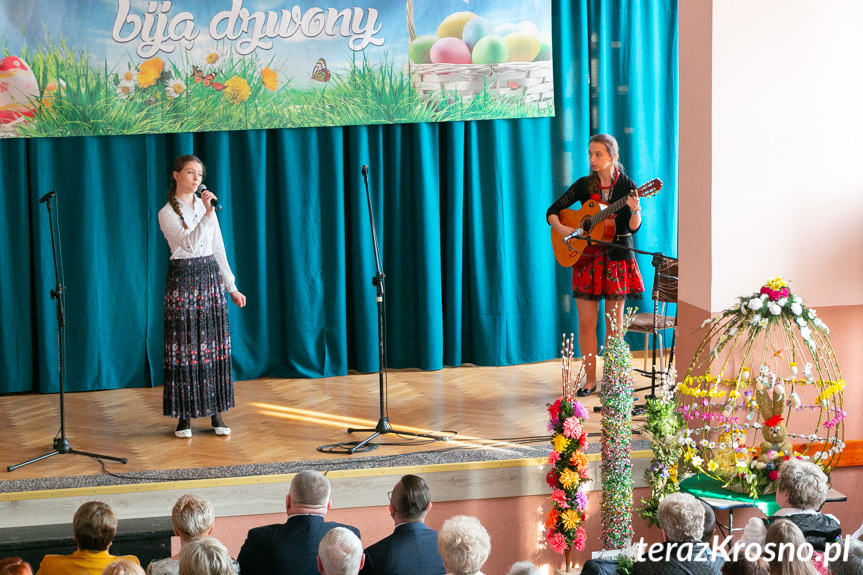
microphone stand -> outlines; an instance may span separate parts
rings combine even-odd
[[[65,366],[64,360],[65,356],[64,344],[65,340],[65,288],[62,284],[58,264],[58,249],[54,231],[55,226],[52,217],[52,198],[57,194],[53,190],[40,199],[40,203],[45,203],[48,213],[56,284],[54,289],[50,291],[50,297],[56,301],[56,307],[58,327],[58,355],[59,377],[60,429],[59,436],[53,439],[53,451],[30,460],[7,467],[7,471],[11,472],[16,469],[59,454],[69,454],[82,455],[98,459],[105,459],[119,462],[126,464],[128,459],[108,456],[75,450],[71,446],[66,437],[65,426],[64,380]],[[57,233],[59,238],[59,214],[58,212]],[[62,262],[62,254],[59,258]]]
[[[376,233],[372,203],[368,185],[368,167],[364,164],[361,169],[365,185],[376,266],[376,273],[371,282],[376,288],[376,296],[378,320],[379,374],[379,419],[375,427],[366,429],[348,428],[346,433],[363,432],[374,432],[370,436],[359,442],[345,442],[322,446],[316,450],[327,453],[352,453],[372,451],[380,445],[369,442],[377,436],[393,433],[402,436],[409,436],[444,441],[448,438],[433,435],[394,430],[389,423],[386,392],[386,335],[384,287],[384,276]]]
[[[579,239],[584,239],[588,245],[596,245],[611,248],[618,248],[627,250],[634,253],[652,256],[652,264],[654,268],[654,287],[660,279],[659,266],[663,259],[677,259],[666,256],[660,252],[650,252],[619,244],[595,239],[587,236]],[[632,389],[635,392],[650,390],[651,394],[645,397],[649,398],[655,398],[655,384],[657,374],[655,365],[656,357],[656,347],[654,342],[653,351],[653,363],[651,367],[651,385],[645,387]],[[653,297],[654,303],[654,314],[656,314],[658,302]],[[644,370],[633,368],[636,371],[645,375],[649,373]],[[640,410],[639,413],[645,408],[637,405],[634,409]],[[672,334],[672,353],[673,355],[674,337],[674,331]],[[601,409],[594,406],[594,411],[598,411]],[[568,245],[568,241],[562,240]]]

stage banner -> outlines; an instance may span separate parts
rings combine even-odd
[[[0,0],[0,134],[4,137],[37,137],[187,132],[422,122],[549,116],[554,114],[551,51],[551,0],[320,0],[299,4],[278,0]]]

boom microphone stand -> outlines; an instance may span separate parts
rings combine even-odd
[[[46,204],[49,219],[56,284],[54,289],[50,291],[50,297],[56,301],[58,329],[58,356],[60,399],[60,429],[59,436],[53,439],[53,451],[33,459],[7,467],[8,472],[35,462],[60,454],[69,454],[82,455],[98,459],[104,459],[126,463],[128,459],[114,457],[74,450],[67,439],[65,429],[64,383],[65,365],[64,359],[65,323],[65,287],[62,285],[58,263],[59,221],[59,213],[57,224],[58,229],[57,234],[58,238],[55,242],[54,224],[51,205],[56,192],[52,191],[43,196],[39,201]],[[62,261],[62,254],[60,254],[60,261]]]
[[[384,288],[384,276],[378,244],[371,199],[368,184],[368,167],[364,164],[361,170],[364,180],[369,212],[376,266],[376,274],[371,280],[377,291],[376,295],[378,318],[379,368],[379,402],[380,416],[375,429],[362,429],[348,428],[346,433],[363,432],[374,432],[370,436],[359,442],[344,442],[332,445],[319,446],[318,451],[329,453],[353,453],[370,451],[377,448],[378,444],[368,443],[377,436],[394,433],[400,436],[410,436],[428,439],[444,441],[448,438],[427,434],[423,434],[394,430],[389,423],[386,394],[386,334]]]

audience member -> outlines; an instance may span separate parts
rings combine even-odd
[[[724,563],[721,571],[722,575],[770,575],[770,569],[769,565],[765,559],[759,557],[751,561],[745,558],[740,558],[735,561],[731,561]]]
[[[832,575],[859,575],[863,574],[863,542],[852,539],[847,540],[843,540],[841,544],[843,551],[839,558],[833,560],[828,564]],[[846,558],[845,551],[845,545],[849,546]]]
[[[794,523],[787,519],[778,519],[770,524],[765,534],[765,545],[773,544],[774,556],[768,561],[771,575],[818,575],[819,571],[815,567],[811,559],[803,558],[808,555],[798,550],[803,546],[812,546],[806,540],[801,529]]]
[[[698,499],[699,503],[701,504],[704,511],[704,524],[701,541],[705,543],[710,543],[713,539],[716,526],[716,517],[712,508],[702,499]]]
[[[0,575],[33,575],[32,567],[26,562],[19,557],[13,557],[0,560]]]
[[[818,466],[808,461],[791,458],[783,462],[779,469],[776,485],[776,502],[782,508],[769,518],[751,518],[746,526],[738,545],[746,546],[755,545],[763,545],[767,529],[771,522],[781,519],[788,519],[799,526],[806,539],[816,551],[824,553],[826,544],[838,540],[841,531],[839,521],[833,516],[820,513],[820,509],[824,502],[829,489],[826,476]]]
[[[325,522],[324,518],[331,505],[330,497],[331,487],[326,477],[315,471],[300,471],[293,479],[286,499],[287,523],[258,527],[250,530],[238,556],[242,575],[303,575],[316,572],[318,546],[324,535],[334,527],[346,527],[360,537],[359,529],[334,522]]]
[[[489,556],[491,546],[489,534],[477,518],[462,515],[451,518],[445,521],[438,535],[438,548],[445,567],[449,575],[482,575],[480,569]]]
[[[631,575],[719,575],[723,560],[711,553],[710,546],[700,541],[704,535],[705,511],[700,501],[690,494],[677,492],[667,495],[660,502],[657,512],[657,519],[665,540],[662,545],[651,545],[641,560],[634,563]]]
[[[364,555],[361,541],[354,533],[343,527],[335,527],[326,533],[318,546],[317,567],[319,572],[323,575],[358,575],[364,563]]]
[[[139,564],[129,560],[121,559],[111,563],[103,570],[102,575],[145,575],[145,572]]]
[[[116,531],[118,520],[109,505],[96,501],[92,501],[80,505],[73,518],[73,532],[78,548],[72,555],[45,555],[36,575],[63,575],[68,573],[100,575],[106,566],[119,558],[110,554],[108,550],[112,543]],[[139,563],[135,556],[124,556],[120,558]]]
[[[225,546],[215,538],[206,536],[191,541],[182,547],[179,555],[179,575],[234,575],[233,562]]]
[[[538,569],[533,563],[525,561],[520,561],[512,565],[507,575],[541,575]]]
[[[428,486],[422,478],[416,475],[406,475],[399,480],[390,495],[389,513],[395,525],[394,533],[365,549],[365,563],[362,571],[362,575],[443,575],[446,571],[438,550],[437,543],[438,533],[424,524],[425,518],[432,505]]]
[[[192,494],[186,494],[179,497],[172,510],[172,521],[174,533],[180,538],[180,551],[172,557],[153,561],[147,566],[147,575],[179,575],[179,555],[185,545],[192,541],[210,535],[213,531],[215,520],[215,512],[212,503],[205,498]],[[232,559],[234,571],[239,572],[239,567],[236,561]]]

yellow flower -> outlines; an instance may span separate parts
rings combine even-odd
[[[555,451],[562,452],[566,451],[569,444],[570,440],[561,434],[558,434],[553,437],[552,441]]]
[[[261,71],[262,80],[264,85],[267,89],[271,91],[275,91],[278,85],[278,81],[277,74],[272,70],[268,67],[264,67]]]
[[[566,489],[570,489],[574,485],[578,485],[580,479],[579,475],[570,468],[566,468],[561,474],[559,480],[561,485]]]
[[[772,290],[779,290],[782,288],[787,288],[789,284],[781,277],[777,277],[769,280],[766,285]]]
[[[674,482],[677,482],[677,479],[678,469],[676,464],[669,467],[669,479]]]
[[[238,76],[234,76],[225,83],[226,87],[223,93],[225,98],[230,102],[235,105],[245,102],[249,97],[251,92],[248,82],[243,78]]]
[[[207,54],[205,58],[206,63],[210,65],[212,65],[218,62],[219,58],[219,54],[216,52],[212,52],[208,54]]]
[[[580,523],[581,520],[576,511],[572,509],[568,509],[559,515],[562,521],[564,526],[566,530],[576,529]]]
[[[152,86],[160,77],[164,68],[164,63],[160,58],[155,57],[142,63],[138,74],[138,87],[145,88]]]

